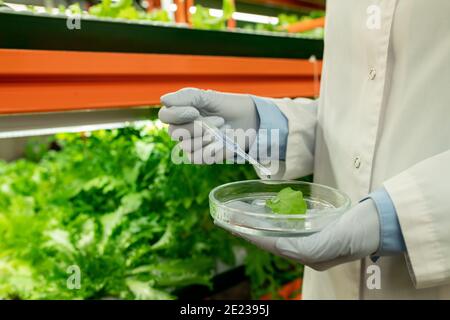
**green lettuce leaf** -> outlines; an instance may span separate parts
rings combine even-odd
[[[307,210],[307,205],[304,199],[301,191],[296,191],[289,187],[288,187],[281,190],[276,196],[271,199],[266,200],[266,206],[270,208],[274,213],[283,214],[305,214]]]

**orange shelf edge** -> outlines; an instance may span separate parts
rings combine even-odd
[[[314,84],[314,69],[321,70],[321,64],[316,68],[307,60],[268,58],[199,56],[181,55],[81,52],[30,50],[0,49],[0,114],[43,112],[152,105],[159,104],[159,97],[163,94],[186,86],[275,97],[317,96],[317,84]]]

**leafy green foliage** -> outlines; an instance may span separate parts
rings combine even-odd
[[[99,4],[92,6],[89,10],[89,14],[98,17],[117,18],[131,20],[145,20],[166,22],[170,22],[171,20],[166,10],[154,10],[150,13],[147,13],[141,10],[136,9],[134,5],[132,0],[120,0],[116,2],[112,2],[111,0],[102,0]]]
[[[10,163],[0,162],[0,298],[39,299],[95,299],[111,297],[126,299],[162,299],[175,298],[176,289],[195,284],[209,286],[218,261],[233,266],[235,262],[233,250],[234,246],[246,246],[251,257],[261,251],[214,226],[209,216],[208,194],[213,187],[231,181],[255,178],[252,168],[244,166],[219,165],[201,166],[184,164],[176,165],[170,160],[173,143],[165,130],[153,125],[140,128],[135,127],[81,134],[60,134],[49,140],[31,140],[26,153],[29,158]],[[254,280],[255,292],[265,291],[278,275],[276,268],[266,269],[260,260],[247,258],[248,272]],[[67,285],[70,266],[77,266],[81,272],[80,289],[70,289]],[[279,259],[267,254],[263,263],[274,265],[272,259]],[[290,264],[294,271],[289,274],[298,276],[298,269]],[[61,150],[52,150],[56,144]]]
[[[200,5],[196,5],[196,10],[191,16],[191,22],[193,27],[198,29],[217,30],[225,30],[227,20],[230,19],[235,11],[235,5],[233,0],[223,0],[222,9],[223,13],[221,17],[217,17],[213,16],[209,13],[209,9],[204,7]]]
[[[256,30],[257,31],[267,31],[276,32],[283,31],[283,27],[284,27],[297,22],[323,17],[326,13],[322,11],[313,11],[308,14],[310,15],[299,16],[295,14],[285,14],[283,13],[278,15],[278,24],[263,24],[259,23],[255,24],[248,24],[243,28],[250,31]],[[324,28],[315,28],[315,29],[298,33],[299,34],[309,36],[315,38],[322,39],[324,35]]]
[[[72,14],[76,15],[80,15],[82,14],[82,10],[79,3],[75,3],[71,4],[68,8],[68,9]]]
[[[303,195],[301,191],[296,191],[289,187],[288,187],[281,190],[276,196],[271,199],[266,200],[266,206],[270,208],[274,213],[283,214],[305,214],[307,209],[306,201],[303,199]]]
[[[227,20],[231,18],[232,18],[233,13],[236,11],[235,4],[234,0],[223,0],[222,7],[223,12],[223,16],[222,18]]]
[[[303,266],[296,263],[271,254],[265,251],[259,250],[253,247],[248,249],[245,261],[246,267],[246,273],[250,280],[252,291],[252,296],[255,298],[259,298],[265,294],[269,293],[272,295],[272,299],[281,299],[278,292],[281,286],[298,278],[303,276]]]
[[[123,19],[127,20],[156,21],[170,23],[174,22],[166,10],[157,9],[147,12],[135,6],[132,0],[121,0],[114,2],[111,0],[101,0],[101,2],[89,8],[88,13],[92,16],[100,18]],[[196,11],[191,16],[190,22],[193,28],[208,30],[227,30],[227,22],[232,16],[235,11],[235,4],[233,0],[223,0],[222,5],[223,16],[219,17],[211,15],[209,9],[200,5],[195,5]],[[259,23],[253,24],[247,24],[242,28],[249,31],[258,31],[285,32],[282,27],[300,21],[323,17],[325,13],[322,11],[313,11],[306,15],[300,16],[293,14],[278,14],[278,24],[263,24]],[[69,11],[72,15],[82,15],[83,11],[78,2],[66,7],[62,5],[58,5],[58,14],[64,14]],[[322,39],[324,35],[324,28],[317,28],[315,29],[299,33],[299,34],[308,36],[314,38]],[[34,5],[27,5],[27,10],[34,13],[38,11]],[[52,8],[47,8],[47,13],[52,13]]]
[[[196,5],[196,11],[191,16],[191,22],[194,28],[200,29],[213,30],[222,30],[226,28],[226,23],[225,25],[226,20],[221,17],[215,17],[210,15],[209,9],[204,7],[200,5]]]

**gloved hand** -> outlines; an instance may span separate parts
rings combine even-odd
[[[229,231],[235,235],[243,238],[254,244],[262,249],[293,260],[319,271],[325,270],[336,265],[355,260],[361,259],[375,253],[378,249],[380,245],[380,226],[377,209],[372,199],[368,199],[355,206],[343,215],[340,219],[324,228],[322,231],[306,237],[299,237],[293,238],[252,236],[240,233],[230,229],[216,220],[215,224]]]
[[[252,98],[248,95],[223,93],[210,90],[204,90],[193,88],[185,88],[176,92],[167,94],[161,97],[161,101],[164,106],[159,112],[159,119],[163,122],[169,124],[169,132],[174,139],[178,139],[179,132],[189,132],[189,138],[182,141],[179,145],[183,151],[187,153],[189,159],[195,163],[203,163],[203,154],[207,154],[214,157],[215,163],[224,160],[225,155],[232,157],[231,152],[224,152],[222,142],[214,141],[212,135],[202,128],[200,123],[196,122],[205,119],[211,124],[215,126],[225,133],[229,134],[231,129],[242,129],[251,133],[241,139],[237,139],[239,146],[243,149],[247,151],[256,138],[257,131],[259,127],[259,120],[255,105]]]

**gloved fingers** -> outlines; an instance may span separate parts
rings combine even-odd
[[[249,216],[240,213],[243,212],[251,212],[255,213],[266,214],[271,213],[271,210],[265,206],[255,205],[247,202],[241,201],[234,201],[230,203],[229,202],[228,207],[234,209],[234,212],[230,212],[229,219],[229,223],[233,225],[250,226],[256,229],[264,230],[273,228],[273,223],[264,219],[261,219],[256,216]]]
[[[214,224],[228,231],[235,236],[239,237],[265,250],[270,251],[274,253],[275,249],[276,238],[272,237],[267,237],[251,235],[246,234],[235,229],[235,227],[250,225],[254,226],[254,227],[263,229],[265,226],[270,227],[270,224],[264,221],[260,221],[260,219],[254,219],[240,214],[239,211],[261,211],[261,213],[265,212],[265,207],[256,208],[250,204],[242,201],[238,201],[231,204],[230,205],[231,208],[239,210],[229,216],[229,222],[225,223],[219,220],[214,219]]]
[[[375,205],[368,200],[357,205],[346,213],[339,219],[329,224],[321,231],[310,236],[302,238],[291,238],[281,239],[277,243],[277,250],[283,255],[291,258],[320,271],[344,263],[360,259],[373,253],[379,247],[379,225],[378,216]]]
[[[251,243],[264,250],[277,254],[275,244],[278,238],[273,237],[269,237],[249,235],[238,231],[230,226],[229,224],[226,224],[218,220],[214,220],[214,224],[224,229],[229,232],[233,235],[241,238]]]
[[[229,203],[228,207],[234,210],[232,211],[230,210],[227,215],[227,226],[243,227],[250,226],[255,229],[264,230],[273,228],[273,223],[264,219],[261,219],[255,216],[249,216],[241,213],[244,212],[251,212],[255,213],[266,214],[272,212],[268,208],[264,206],[256,205],[246,202],[242,201],[234,201]]]
[[[225,230],[235,236],[239,236],[236,232],[230,225],[223,222],[219,220],[215,219],[214,218],[213,222],[215,225]]]
[[[189,106],[181,106],[177,107],[163,107],[159,110],[158,115],[159,119],[163,122],[169,124],[174,124],[174,125],[190,123],[199,118],[200,112],[196,108]]]
[[[233,152],[229,152],[224,143],[223,140],[217,140],[214,136],[211,143],[206,144],[202,150],[195,151],[202,154],[194,155],[194,158],[199,159],[200,155],[203,159],[202,163],[208,164],[219,163],[223,163],[225,156],[231,157],[233,154]],[[220,131],[225,134],[225,133],[230,127],[229,125],[225,125],[219,128]]]
[[[323,269],[346,262],[360,259],[374,253],[377,249],[379,245],[379,229],[378,216],[375,205],[368,200],[357,205],[347,212],[339,219],[329,224],[321,231],[311,236],[300,239],[294,239],[288,242],[282,242],[278,243],[279,249],[287,254],[295,255],[304,261],[305,264],[310,265],[318,269]]]
[[[224,155],[223,150],[224,148],[222,140],[216,140],[216,137],[212,135],[213,134],[205,130],[203,136],[199,136],[192,138],[191,137],[189,132],[180,128],[180,130],[172,130],[171,136],[173,140],[180,141],[177,146],[185,152],[190,162],[198,164],[200,163],[204,164],[223,163]],[[223,126],[218,129],[222,131],[228,126]]]
[[[236,234],[243,239],[253,244],[261,249],[265,250],[277,255],[281,255],[280,254],[276,248],[276,245],[277,241],[281,238],[272,237],[260,236],[256,236],[240,233]]]
[[[373,245],[370,243],[366,245],[364,237],[369,237],[373,233],[379,232],[378,225],[375,216],[372,220],[366,216],[370,207],[367,203],[366,207],[361,205],[356,210],[361,210],[362,214],[349,212],[346,217],[333,222],[328,225],[321,231],[306,237],[298,237],[282,238],[253,236],[234,230],[229,230],[236,236],[238,236],[250,242],[263,249],[306,265],[318,271],[322,271],[340,264],[360,259],[371,254]]]
[[[194,150],[189,151],[190,147],[189,142],[193,144],[192,140],[183,145],[181,141],[177,146],[182,148],[186,156],[190,163],[195,164],[206,164],[223,163],[224,158],[223,157],[223,145],[221,141],[217,142],[217,141],[208,143],[204,146],[197,148]],[[193,147],[198,147],[200,143],[199,142]]]
[[[195,152],[202,149],[206,146],[214,141],[214,137],[210,135],[206,135],[204,136],[196,137],[192,139],[188,139],[184,140],[179,143],[179,146],[184,152],[191,153]]]
[[[317,271],[324,271],[338,265],[356,260],[358,259],[356,258],[344,257],[340,257],[329,261],[313,263],[302,263],[313,269]]]
[[[219,163],[223,163],[224,158],[225,154],[225,150],[223,141],[215,141],[203,147],[203,163],[208,164]]]
[[[294,238],[280,238],[276,245],[276,249],[279,254],[285,257],[304,263],[314,260],[314,252],[317,244],[312,241],[305,241],[306,237],[302,238],[302,237]]]
[[[304,237],[280,238],[276,245],[277,249],[282,255],[300,262],[307,265],[328,262],[338,258],[339,257],[344,255],[346,245],[345,240],[336,235],[335,230],[335,222],[321,231],[309,236]]]
[[[311,267],[316,270],[322,271],[344,262],[351,261],[348,256],[340,256],[340,248],[339,239],[333,239],[333,234],[328,231],[322,234],[320,232],[306,237],[269,237],[250,235],[241,232],[234,229],[232,225],[235,224],[239,226],[241,221],[239,216],[235,217],[232,216],[229,225],[217,220],[213,223],[230,232],[234,235],[242,238],[262,249],[283,257],[288,258]],[[245,209],[247,204],[239,204],[238,209]]]
[[[211,164],[216,163],[214,157],[209,155],[205,155],[205,151],[204,153],[205,148],[203,147],[198,149],[190,151],[183,150],[186,157],[191,164]],[[182,148],[181,143],[177,145],[180,148]]]
[[[179,125],[177,124],[171,124],[168,129],[171,136],[175,135],[178,136],[184,136],[197,137],[207,135],[212,135],[206,129],[202,127],[201,121],[206,120],[211,125],[220,128],[225,124],[225,120],[221,117],[215,116],[210,116],[206,117],[200,117],[191,122]]]
[[[302,264],[305,264],[319,271],[325,270],[335,265],[335,261],[331,262],[327,261],[323,263],[313,263],[314,259],[306,253],[301,252],[302,248],[298,248],[295,246],[291,249],[292,240],[300,240],[303,238],[285,238],[269,237],[249,235],[238,231],[220,221],[216,220],[213,222],[218,226],[228,231],[235,236],[239,237],[253,244],[261,249],[272,253],[276,255],[296,261]]]
[[[168,107],[179,106],[186,106],[201,107],[203,106],[202,97],[204,90],[199,89],[195,88],[184,88],[174,92],[163,95],[160,99],[162,104]]]

